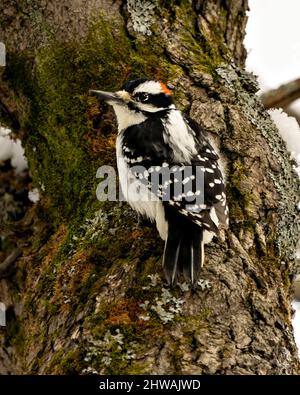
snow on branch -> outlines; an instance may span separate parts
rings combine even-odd
[[[26,157],[25,159],[24,150],[19,139],[13,140],[10,135],[10,129],[0,128],[0,161],[5,161],[10,159],[12,166],[16,169],[16,173],[19,174],[28,167]]]

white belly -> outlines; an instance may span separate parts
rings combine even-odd
[[[124,198],[130,205],[133,209],[143,216],[148,218],[152,221],[156,222],[157,229],[162,239],[166,240],[168,229],[168,224],[165,218],[164,208],[162,202],[142,183],[138,180],[136,178],[132,173],[124,159],[121,155],[121,139],[119,136],[116,143],[117,153],[117,164],[119,176],[119,180]]]

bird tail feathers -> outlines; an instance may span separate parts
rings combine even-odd
[[[193,229],[193,233],[189,233],[184,235],[181,233],[169,231],[165,245],[163,261],[163,266],[166,279],[169,285],[176,285],[178,279],[178,275],[182,272],[185,279],[188,283],[194,284],[197,282],[204,260],[204,253],[203,232],[201,228]]]

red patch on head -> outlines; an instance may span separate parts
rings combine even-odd
[[[160,84],[162,92],[163,92],[168,95],[169,95],[173,94],[171,92],[168,88],[164,83],[160,81]]]

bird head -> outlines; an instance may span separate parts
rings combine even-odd
[[[120,128],[124,128],[139,123],[158,112],[170,109],[175,108],[172,98],[170,89],[162,82],[143,78],[126,82],[119,91],[113,92],[109,92],[98,90],[91,90],[90,94],[104,100],[114,108]]]

